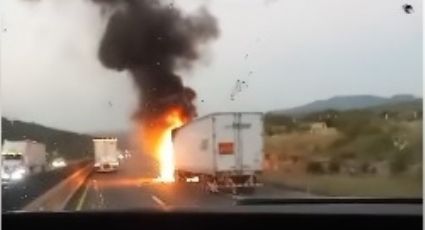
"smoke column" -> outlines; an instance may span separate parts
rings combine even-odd
[[[140,91],[140,105],[135,118],[147,121],[162,114],[170,108],[178,108],[184,116],[189,119],[196,115],[196,110],[193,101],[196,96],[195,91],[183,85],[181,78],[174,72],[179,68],[190,68],[192,63],[198,59],[200,55],[198,50],[199,46],[219,36],[219,32],[216,20],[206,9],[202,8],[195,14],[190,16],[185,16],[177,9],[168,5],[163,5],[154,0],[125,0],[121,1],[105,0],[92,0],[101,5],[118,5],[122,6],[110,18],[99,48],[99,58],[105,67],[121,71],[126,70],[130,71],[135,83]]]

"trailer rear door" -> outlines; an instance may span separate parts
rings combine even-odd
[[[238,117],[237,123],[238,141],[238,152],[239,162],[241,162],[243,171],[256,171],[261,170],[262,166],[263,154],[263,139],[262,135],[263,129],[262,113],[241,113]]]
[[[263,128],[262,113],[224,113],[220,114],[214,115],[213,120],[214,128],[213,133],[213,137],[215,141],[216,169],[218,171],[230,171],[234,172],[253,171],[261,170],[262,164],[262,151],[263,145],[262,134]]]
[[[216,167],[216,171],[232,171],[240,169],[237,164],[237,134],[236,130],[233,125],[236,122],[237,114],[227,113],[229,114],[218,114],[213,116],[213,126],[214,128],[213,133],[213,137],[215,144]]]

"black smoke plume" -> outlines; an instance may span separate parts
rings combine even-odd
[[[162,114],[168,109],[177,107],[188,117],[196,116],[196,110],[193,101],[196,96],[195,91],[183,85],[181,78],[175,73],[177,69],[182,67],[189,68],[193,62],[199,58],[200,54],[198,50],[199,46],[218,36],[219,33],[216,20],[206,9],[202,8],[196,14],[189,16],[184,15],[178,9],[171,5],[165,5],[155,0],[92,0],[99,4],[113,5],[119,3],[120,7],[110,18],[99,49],[99,57],[104,66],[113,69],[130,71],[135,83],[140,90],[140,106],[136,116],[143,119]]]

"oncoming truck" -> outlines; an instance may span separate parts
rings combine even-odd
[[[47,156],[45,144],[41,143],[31,140],[24,140],[14,141],[4,140],[1,156],[2,156],[2,169],[1,173],[2,177],[2,182],[10,182],[17,181],[22,179],[26,176],[32,174],[38,173],[46,170],[47,164],[46,156]]]
[[[255,187],[262,186],[257,181],[257,176],[262,172],[263,150],[263,118],[262,113],[230,113],[216,113],[199,118],[177,129],[173,130],[173,141],[175,168],[175,177],[177,181],[185,182],[197,177],[200,182],[205,185],[205,189],[210,192],[217,192],[222,189],[230,189],[234,194],[243,191],[254,191]]]
[[[95,138],[94,140],[93,138],[94,147],[95,159],[94,166],[97,172],[110,172],[115,171],[118,169],[119,163],[119,157],[118,159],[119,152],[117,146],[117,139],[115,138]]]

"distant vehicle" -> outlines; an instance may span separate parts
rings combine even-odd
[[[95,160],[95,164],[94,164],[96,171],[101,172],[108,172],[115,171],[118,169],[119,163],[119,152],[117,146],[117,139],[115,138],[100,138],[96,139],[93,139],[94,144]]]
[[[51,167],[55,169],[57,168],[61,168],[66,166],[67,164],[65,160],[66,159],[61,158],[58,158],[54,159],[51,163]]]
[[[45,144],[34,141],[29,140],[19,141],[11,141],[5,140],[3,144],[2,153],[2,181],[4,182],[17,181],[22,179],[26,176],[32,174],[38,173],[47,169],[46,150]]]
[[[124,152],[124,158],[126,158],[126,159],[131,157],[130,151],[126,149]]]
[[[178,181],[190,182],[194,181],[203,183],[208,192],[217,192],[221,189],[229,188],[235,193],[242,191],[254,191],[255,187],[260,186],[257,182],[257,175],[262,172],[263,150],[263,140],[262,136],[263,128],[263,122],[262,113],[216,113],[200,118],[177,129],[173,130],[173,142],[175,158],[175,176]]]

